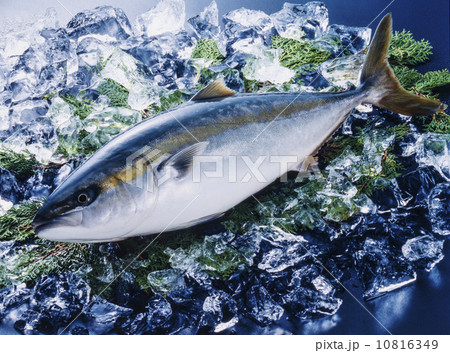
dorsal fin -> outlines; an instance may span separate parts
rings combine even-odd
[[[158,167],[158,172],[164,174],[164,169],[170,167],[168,168],[173,168],[176,172],[176,177],[181,178],[185,176],[193,166],[193,160],[196,155],[203,153],[209,143],[210,142],[200,142],[185,148],[179,152],[169,158],[163,162]]]
[[[236,92],[226,87],[223,78],[219,78],[214,81],[198,92],[193,96],[191,100],[195,101],[214,98],[226,97],[234,95]]]

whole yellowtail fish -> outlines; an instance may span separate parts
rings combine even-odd
[[[391,34],[391,17],[389,13],[380,22],[369,49],[360,77],[361,85],[355,90],[342,93],[304,93],[237,94],[225,87],[221,81],[216,81],[197,93],[189,102],[139,123],[113,139],[78,168],[55,190],[35,216],[33,224],[39,237],[62,242],[102,242],[120,240],[134,236],[153,234],[184,228],[216,218],[245,199],[262,189],[290,170],[296,170],[340,127],[353,108],[363,103],[368,103],[405,115],[429,115],[447,108],[439,102],[409,93],[400,86],[387,62],[387,55]]]

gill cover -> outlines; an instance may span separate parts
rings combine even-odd
[[[125,238],[137,228],[151,213],[156,204],[158,196],[158,182],[150,159],[144,156],[140,156],[130,165],[120,172],[108,178],[104,186],[104,190],[94,203],[87,208],[83,214],[83,225],[87,226],[87,235],[90,241],[105,241],[120,240]],[[95,230],[89,235],[89,230],[95,222]]]

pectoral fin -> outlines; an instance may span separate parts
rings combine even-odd
[[[185,148],[169,158],[163,162],[158,166],[158,173],[164,175],[171,171],[175,171],[176,175],[170,175],[177,178],[182,178],[188,174],[192,167],[194,161],[194,157],[203,153],[209,143],[210,142],[200,142]]]

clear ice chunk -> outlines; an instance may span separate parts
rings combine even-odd
[[[73,43],[69,39],[66,32],[61,29],[44,29],[39,32],[41,40],[31,46],[19,57],[8,78],[8,82],[10,86],[13,102],[18,102],[33,97],[41,99],[44,94],[53,91],[58,91],[64,88],[68,88],[74,83],[73,77],[78,70],[78,60]]]
[[[281,296],[281,302],[284,308],[290,313],[299,318],[306,319],[316,318],[325,315],[334,315],[342,304],[342,299],[335,297],[336,290],[333,284],[325,276],[321,274],[321,269],[314,265],[306,265],[294,271],[287,288],[287,293]]]
[[[314,1],[303,4],[284,3],[282,10],[272,14],[271,17],[279,34],[284,37],[300,40],[301,38],[314,39],[320,38],[327,28],[329,21],[328,14],[328,10],[323,2]]]
[[[100,298],[96,298],[95,302],[90,306],[86,314],[89,319],[89,331],[95,334],[106,334],[112,331],[115,327],[116,323],[121,319],[123,319],[131,315],[133,311],[132,309],[119,306]]]
[[[348,89],[353,86],[358,86],[359,82],[359,74],[365,59],[365,55],[355,55],[351,56],[345,57],[340,57],[335,59],[326,61],[321,64],[320,65],[318,70],[323,77],[329,82],[333,85],[340,87],[344,89]]]
[[[132,33],[131,27],[128,19],[125,13],[122,9],[109,6],[100,6],[93,9],[82,11],[75,15],[67,24],[67,30],[71,38],[78,40],[83,37],[88,36],[93,36],[100,40],[110,42],[123,40],[129,37]]]
[[[57,14],[55,8],[48,8],[44,15],[37,15],[25,20],[4,21],[0,25],[0,56],[2,56],[7,69],[10,70],[17,64],[19,57],[25,53],[32,45],[42,43],[43,39],[40,35],[40,31],[47,28],[58,28]]]
[[[252,46],[250,52],[247,54],[253,54],[253,58],[249,58],[246,65],[243,69],[242,72],[247,79],[262,82],[270,82],[274,84],[281,84],[290,81],[294,76],[296,72],[281,65],[279,59],[281,53],[281,49],[265,49],[261,46],[259,49]],[[241,48],[237,49],[245,52],[246,48]],[[233,49],[237,43],[242,44],[243,40],[234,44]]]
[[[330,50],[334,56],[345,56],[358,53],[365,49],[369,45],[371,36],[371,29],[367,27],[355,27],[332,24],[327,30],[324,36],[319,39],[320,42],[327,41],[330,47],[323,48]],[[333,45],[329,42],[334,42],[338,41],[340,45]]]
[[[165,294],[170,291],[174,291],[179,290],[186,288],[186,283],[184,279],[184,275],[182,271],[175,269],[169,269],[165,270],[155,271],[148,274],[147,279],[151,289],[156,293]]]
[[[231,241],[234,237],[234,233],[222,233],[205,237],[202,243],[195,243],[188,249],[179,248],[174,250],[169,248],[164,251],[170,256],[171,267],[182,271],[189,277],[193,279],[202,285],[210,284],[212,278],[220,278],[228,275],[248,261],[247,260],[250,255],[246,252],[245,256],[237,249],[235,249]]]
[[[16,320],[13,327],[19,332],[23,334],[56,334],[62,328],[69,324],[76,316],[80,314],[90,298],[90,287],[81,279],[72,274],[59,274],[55,275],[44,275],[38,279],[29,296],[29,306]],[[17,295],[23,294],[19,292]]]
[[[263,286],[259,285],[255,285],[250,288],[246,293],[246,297],[247,315],[261,325],[264,326],[277,321],[282,317],[284,313],[284,309],[274,301],[271,297],[269,293]]]
[[[265,13],[263,11],[241,8],[228,13],[222,18],[225,26],[221,41],[220,42],[221,46],[225,45],[227,54],[230,55],[234,52],[239,51],[246,53],[252,53],[256,51],[260,51],[261,47],[270,43],[270,39],[276,32],[272,19]]]
[[[185,0],[160,0],[156,6],[147,12],[137,17],[135,24],[134,31],[137,35],[150,37],[157,36],[166,32],[176,33],[184,29],[185,17]]]
[[[450,181],[450,155],[449,151],[450,147],[450,140],[449,135],[429,133],[420,135],[415,146],[415,151],[417,151],[416,160],[420,166],[432,166],[448,181]]]
[[[89,66],[94,67],[100,64],[108,59],[114,50],[115,46],[109,43],[94,37],[84,37],[79,43],[77,47],[77,54],[81,64],[80,65],[84,64]]]
[[[69,123],[74,114],[75,110],[73,106],[64,101],[63,99],[57,96],[51,99],[51,103],[46,114],[46,118],[47,116],[57,128],[65,125]]]
[[[109,58],[107,63],[101,72],[101,77],[106,79],[107,78],[114,80],[129,90],[128,103],[130,107],[137,110],[141,110],[151,105],[151,104],[159,102],[159,96],[165,91],[152,81],[140,74],[140,64],[133,56],[117,48]]]
[[[82,121],[82,126],[85,131],[90,133],[81,140],[81,144],[87,147],[91,150],[97,150],[109,141],[116,135],[130,126],[142,121],[142,117],[140,113],[136,111],[121,107],[107,107],[92,113]],[[69,132],[73,129],[69,124]],[[77,131],[72,132],[76,133]]]
[[[192,27],[195,33],[199,38],[208,39],[216,39],[218,36],[220,31],[218,11],[217,2],[214,0],[197,16],[191,18],[187,21]]]
[[[450,234],[450,183],[440,183],[431,190],[428,200],[428,204],[429,220],[432,226],[432,231],[442,236],[449,236]]]
[[[235,326],[239,320],[236,303],[230,295],[220,290],[213,292],[204,300],[202,310],[203,308],[203,313],[200,319],[200,328],[211,328],[212,332],[218,333]]]
[[[7,211],[13,207],[13,202],[6,200],[0,195],[0,216],[3,216]]]
[[[404,257],[408,260],[414,263],[418,268],[423,268],[427,271],[431,271],[435,265],[439,262],[444,258],[443,252],[443,248],[444,240],[438,240],[429,234],[421,236],[409,239],[407,241],[402,247],[402,252]]]
[[[374,239],[366,238],[362,248],[354,254],[355,262],[361,280],[363,284],[364,290],[363,296],[365,300],[371,300],[397,289],[401,288],[415,281],[417,276],[410,262],[403,257],[396,253],[392,247]]]
[[[162,325],[169,319],[173,312],[170,303],[163,297],[158,295],[152,298],[151,298],[147,306],[148,310],[147,315],[147,322],[150,328],[154,328]]]
[[[33,100],[28,100],[15,104],[10,108],[10,112],[9,116],[11,127],[16,128],[22,125],[26,126],[37,121],[41,117],[45,116],[47,112],[49,107],[46,101],[39,99]]]
[[[44,163],[50,161],[58,146],[58,140],[54,126],[48,118],[39,118],[34,123],[19,129],[7,138],[3,143],[4,145],[14,151],[19,153],[26,150],[35,155],[38,160]]]
[[[310,256],[306,249],[305,244],[302,244],[302,240],[299,241],[301,242],[290,244],[289,243],[282,247],[278,247],[268,251],[264,252],[261,259],[257,265],[259,269],[272,273],[278,272],[282,271],[299,263]]]

